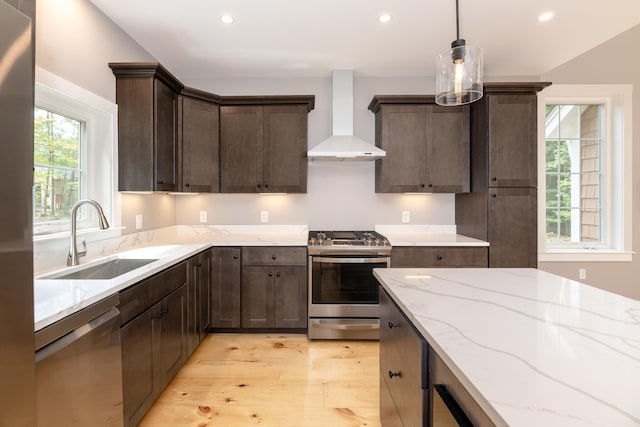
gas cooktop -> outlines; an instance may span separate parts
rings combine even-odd
[[[350,251],[375,251],[380,254],[386,253],[390,253],[391,247],[387,239],[382,235],[374,231],[309,231],[309,237],[308,246],[310,254],[317,253],[325,253],[331,251],[338,251],[342,253]]]

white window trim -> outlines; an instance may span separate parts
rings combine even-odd
[[[550,261],[632,261],[632,255],[632,85],[552,85],[539,94],[538,103],[538,260],[543,262]],[[608,117],[607,123],[610,129],[606,129],[608,141],[619,145],[613,149],[609,143],[605,149],[603,185],[607,191],[604,202],[603,226],[607,247],[596,247],[580,249],[575,247],[562,247],[547,248],[545,214],[546,203],[545,114],[546,104],[567,103],[580,104],[601,103],[606,105]],[[610,217],[613,211],[621,218],[620,223]],[[620,186],[613,185],[614,182],[621,182]]]
[[[86,160],[85,177],[88,197],[95,199],[101,204],[110,224],[110,229],[100,231],[98,227],[77,231],[89,242],[120,236],[123,228],[121,224],[121,198],[117,188],[117,105],[93,93],[39,67],[36,68],[35,104],[44,108],[50,108],[59,113],[68,114],[87,121],[87,140],[94,142],[85,150]],[[64,239],[69,239],[69,231],[65,232],[34,236],[34,242]],[[78,115],[78,110],[83,112]]]

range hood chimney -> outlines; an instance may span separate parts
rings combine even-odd
[[[310,159],[340,160],[373,160],[381,158],[387,155],[385,151],[353,135],[353,71],[349,70],[332,71],[332,136],[309,150],[307,154]]]

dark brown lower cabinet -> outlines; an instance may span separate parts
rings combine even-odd
[[[188,320],[187,325],[187,338],[188,354],[191,355],[209,330],[211,315],[210,311],[211,301],[211,254],[210,250],[206,250],[190,258],[187,262],[188,269],[187,288],[187,302],[188,306],[187,313]]]
[[[123,402],[125,426],[136,426],[187,359],[187,262],[183,262],[129,287],[120,293],[121,331]]]
[[[465,427],[494,427],[495,425],[439,356],[402,312],[384,289],[380,287],[380,417],[382,426]],[[449,404],[442,406],[435,388],[443,389]],[[450,416],[448,412],[456,413],[457,418]]]
[[[488,265],[488,251],[487,247],[447,247],[401,246],[395,247],[392,248],[391,261],[391,267],[423,268],[442,267],[482,267],[486,268]]]
[[[242,275],[241,254],[241,248],[215,247],[211,249],[212,258],[211,267],[211,328],[239,328],[241,325],[241,279]]]
[[[381,405],[380,410],[381,424],[386,427],[395,425],[410,426],[428,426],[427,357],[428,347],[426,341],[420,336],[382,288],[380,288],[380,372],[381,376],[380,389],[380,397]]]
[[[141,419],[183,364],[187,357],[185,333],[186,315],[186,285],[182,286],[142,313],[121,328],[123,383],[123,399],[125,426],[135,426]]]
[[[307,323],[307,293],[306,286],[307,280],[305,267],[293,266],[281,266],[277,267],[265,266],[244,266],[242,276],[242,328],[304,328]]]
[[[283,247],[245,247],[242,252],[241,319],[241,328],[305,328],[307,324],[307,283],[306,248],[302,247],[287,248]]]

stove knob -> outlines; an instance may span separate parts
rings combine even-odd
[[[313,246],[316,245],[316,238],[310,238],[309,241],[309,245]]]

